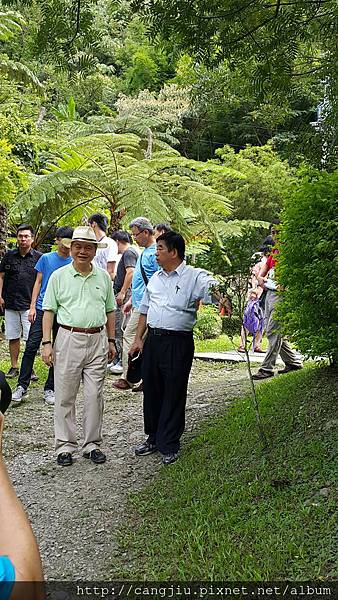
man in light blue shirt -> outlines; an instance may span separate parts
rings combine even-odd
[[[134,340],[139,317],[139,307],[147,284],[151,276],[160,268],[155,256],[156,248],[155,237],[153,227],[149,220],[144,217],[139,217],[130,222],[130,228],[133,236],[139,246],[144,248],[142,253],[138,259],[134,271],[132,281],[132,300],[126,303],[123,310],[125,314],[131,310],[131,315],[123,335],[123,344],[122,361],[123,373],[122,378],[118,379],[113,385],[116,389],[123,390],[132,389],[136,391],[142,391],[142,384],[134,386],[127,381],[128,361],[128,354],[130,347]]]
[[[212,303],[211,290],[218,283],[206,271],[186,265],[184,258],[185,254],[185,245],[183,237],[174,231],[170,231],[157,238],[156,258],[162,268],[151,277],[143,296],[139,309],[140,315],[135,340],[130,349],[129,355],[143,351],[142,370],[144,398],[144,428],[148,437],[146,441],[136,447],[135,452],[137,456],[147,455],[160,450],[163,464],[171,464],[177,460],[181,436],[185,426],[185,410],[188,380],[194,353],[193,328],[196,321],[199,302]],[[147,328],[148,334],[144,343],[143,338]]]

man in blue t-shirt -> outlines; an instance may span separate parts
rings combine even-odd
[[[7,600],[10,596],[15,580],[15,569],[13,564],[11,560],[6,556],[0,556],[0,600]]]
[[[139,246],[145,248],[138,259],[134,271],[132,281],[132,295],[131,302],[126,302],[124,309],[124,313],[131,309],[131,316],[123,335],[123,349],[122,360],[123,374],[122,378],[113,383],[114,387],[120,390],[125,390],[132,389],[136,391],[141,391],[143,387],[138,385],[134,386],[127,381],[128,361],[128,352],[134,340],[139,318],[139,307],[148,281],[159,268],[155,255],[156,249],[155,236],[153,227],[149,220],[144,217],[139,217],[130,222],[130,227],[133,237]]]
[[[49,279],[53,272],[71,262],[70,252],[70,248],[66,248],[62,243],[62,238],[72,238],[73,228],[65,226],[57,229],[56,234],[57,251],[43,254],[35,265],[35,269],[37,273],[35,284],[33,289],[31,303],[28,318],[31,323],[30,330],[21,364],[17,387],[13,393],[12,398],[13,402],[20,403],[23,397],[27,392],[31,378],[35,357],[39,349],[42,338],[42,323],[43,313],[42,306],[43,300]],[[54,376],[53,367],[50,367],[44,389],[44,400],[46,404],[53,405],[55,400],[54,393]],[[55,340],[57,329],[57,324],[55,318],[53,332],[53,339]]]

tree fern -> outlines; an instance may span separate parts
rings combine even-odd
[[[15,11],[8,11],[4,12],[0,12],[0,41],[5,41],[14,37],[19,33],[26,24],[25,20],[21,14]]]

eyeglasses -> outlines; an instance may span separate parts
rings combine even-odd
[[[136,238],[141,234],[145,232],[144,231],[140,231],[137,233],[133,233],[133,237]]]

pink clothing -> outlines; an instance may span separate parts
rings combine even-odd
[[[259,285],[258,278],[259,273],[262,268],[267,262],[267,257],[263,256],[260,261],[253,266],[251,270],[251,289],[255,291],[257,294],[257,296],[259,299],[263,292],[263,288]]]

